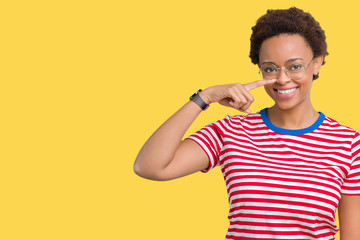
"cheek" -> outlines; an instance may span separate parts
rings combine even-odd
[[[301,85],[306,88],[311,88],[313,81],[313,74],[310,70],[309,72],[306,76],[306,78],[304,78]]]
[[[307,70],[305,76],[308,80],[309,79],[313,80],[313,75],[317,72],[312,69],[308,69],[308,72]]]

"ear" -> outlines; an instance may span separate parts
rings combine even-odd
[[[315,57],[313,61],[314,63],[313,74],[316,75],[318,74],[323,63],[324,56],[323,58],[322,54],[321,56]]]

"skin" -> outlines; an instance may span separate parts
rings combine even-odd
[[[309,66],[304,77],[296,81],[291,79],[281,70],[279,77],[273,80],[266,80],[251,82],[247,84],[236,83],[209,87],[200,93],[201,98],[208,104],[217,102],[225,106],[234,108],[243,112],[250,113],[249,107],[254,100],[250,92],[254,88],[264,86],[267,93],[274,101],[274,105],[268,109],[267,114],[271,122],[276,126],[288,129],[301,129],[312,125],[318,119],[319,114],[313,107],[311,102],[310,93],[313,81],[313,75],[318,73],[323,61],[323,56],[315,57],[312,62],[313,54],[311,49],[307,44],[304,38],[299,35],[282,34],[265,40],[262,44],[259,55],[259,66],[264,62],[272,62],[278,67],[283,67],[292,59],[296,58],[304,64]],[[134,172],[140,176],[148,179],[162,181],[182,177],[208,168],[209,160],[206,154],[198,144],[190,140],[182,140],[185,133],[193,122],[202,111],[196,103],[189,101],[156,130],[141,149],[134,163]],[[339,206],[340,234],[342,240],[360,240],[360,195],[352,196],[342,195]],[[278,94],[276,90],[287,89],[296,88],[295,92],[286,96]]]
[[[338,208],[339,221],[340,225],[340,240],[360,240],[360,195],[342,195]]]

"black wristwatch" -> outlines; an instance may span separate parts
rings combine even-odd
[[[210,105],[205,102],[204,101],[199,95],[199,94],[202,90],[200,89],[190,97],[190,100],[194,101],[203,111],[207,109],[209,106]]]

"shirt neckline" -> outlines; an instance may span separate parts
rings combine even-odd
[[[319,112],[320,115],[316,122],[312,125],[306,128],[300,129],[287,129],[278,127],[272,124],[269,119],[266,113],[267,108],[265,108],[260,111],[260,113],[262,118],[266,126],[273,131],[281,134],[292,135],[299,135],[309,133],[317,129],[323,122],[325,118],[325,115],[321,112]]]

